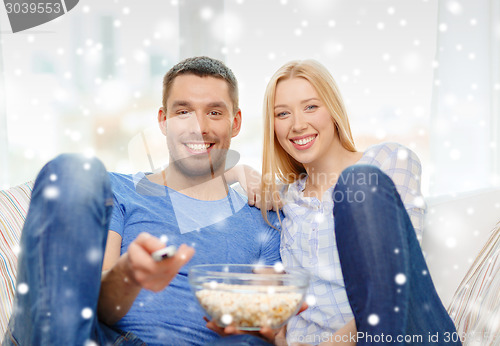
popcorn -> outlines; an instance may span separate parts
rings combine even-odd
[[[270,286],[248,285],[235,285],[220,283],[215,287],[209,283],[204,283],[202,289],[196,292],[196,296],[202,306],[211,317],[221,326],[227,325],[229,321],[243,330],[257,330],[264,326],[268,326],[272,328],[277,328],[284,324],[292,314],[296,312],[303,299],[303,293],[297,293],[297,288],[293,286]]]

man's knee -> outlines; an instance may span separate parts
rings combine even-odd
[[[92,197],[94,193],[102,191],[103,188],[109,188],[109,179],[107,171],[101,161],[93,157],[88,157],[78,154],[61,154],[47,164],[41,171],[34,188],[34,196],[39,192],[47,200],[60,201],[67,203],[82,201]]]

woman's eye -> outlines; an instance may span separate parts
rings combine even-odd
[[[289,113],[285,112],[282,112],[278,113],[274,116],[277,117],[283,117],[287,115]]]
[[[307,107],[306,105],[306,110],[313,110],[318,108],[318,106],[314,105],[308,105]]]

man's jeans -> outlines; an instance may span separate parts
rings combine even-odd
[[[355,193],[355,198],[349,202],[335,203],[334,212],[336,238],[348,299],[354,314],[359,338],[357,345],[377,344],[460,345],[456,340],[456,329],[436,292],[409,217],[392,180],[377,167],[366,165],[354,165],[343,171],[334,190],[334,196],[351,194]]]
[[[8,345],[112,345],[142,345],[142,341],[132,334],[113,329],[98,321],[96,310],[99,294],[102,264],[113,202],[108,175],[102,163],[96,159],[75,155],[61,155],[46,165],[39,174],[34,185],[30,207],[21,236],[21,250],[18,261],[17,286],[13,312],[3,344]]]

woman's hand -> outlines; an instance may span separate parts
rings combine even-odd
[[[281,201],[278,196],[274,204],[269,200],[263,202],[261,189],[262,177],[259,172],[247,165],[237,165],[225,173],[226,180],[230,184],[238,182],[245,191],[246,191],[249,205],[254,206],[260,209],[264,208],[266,210],[276,210],[281,208]]]
[[[211,322],[208,318],[204,317],[204,320],[207,322],[206,327],[215,332],[219,335],[223,337],[234,335],[247,334],[255,336],[265,340],[270,343],[274,344],[278,346],[286,346],[286,325],[282,327],[277,329],[273,329],[269,327],[264,327],[257,331],[245,331],[239,330],[235,325],[231,325],[224,327],[220,327],[212,320]],[[304,301],[301,307],[297,313],[298,315],[309,307]]]

